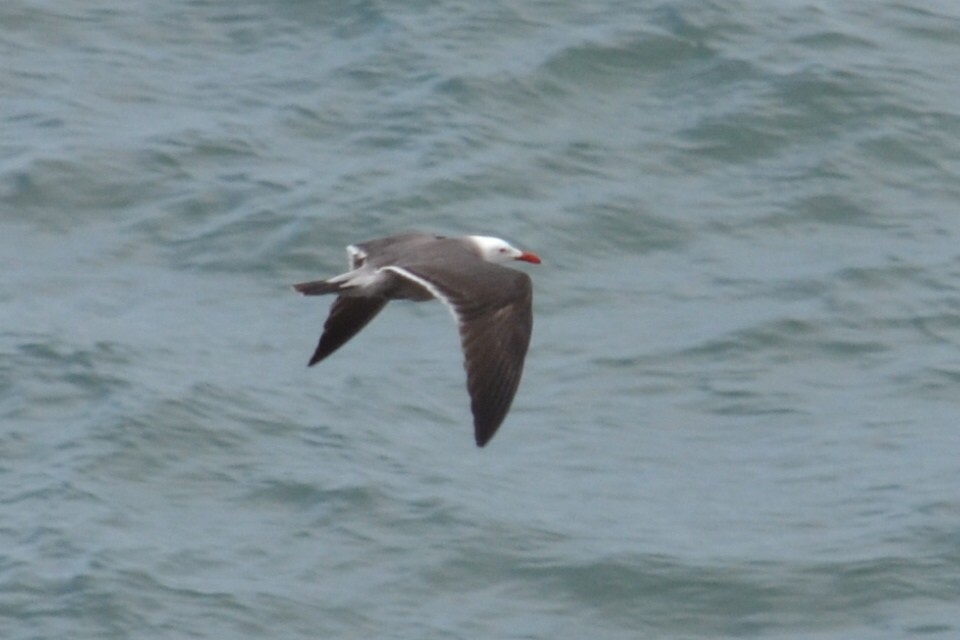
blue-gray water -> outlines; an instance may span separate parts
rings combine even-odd
[[[6,640],[53,638],[466,638],[958,638],[960,630],[960,12],[955,1],[849,2],[310,2],[306,0],[126,2],[6,0],[0,6],[0,637]],[[361,335],[320,367],[305,368],[330,301],[293,295],[289,283],[338,273],[348,243],[413,228],[449,233],[490,232],[543,255],[543,266],[523,265],[535,280],[535,332],[523,383],[507,421],[487,449],[474,447],[455,327],[440,304],[394,304]]]

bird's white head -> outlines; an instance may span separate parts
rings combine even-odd
[[[482,259],[489,262],[496,263],[500,263],[507,262],[511,260],[517,260],[529,262],[535,264],[541,264],[541,259],[537,255],[531,252],[523,251],[514,247],[502,239],[494,237],[473,235],[468,237],[477,248]]]

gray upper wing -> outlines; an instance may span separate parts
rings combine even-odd
[[[428,247],[445,238],[437,235],[419,232],[409,232],[350,245],[363,253],[364,258],[360,264],[367,263],[374,267],[380,267],[401,262],[408,256],[422,254]],[[351,268],[358,268],[359,264],[354,265],[354,257],[351,253]]]
[[[529,276],[522,272],[476,259],[445,264],[411,264],[402,268],[431,285],[440,295],[441,300],[450,306],[458,319],[477,445],[484,446],[493,436],[508,413],[520,381],[532,331],[532,285]]]

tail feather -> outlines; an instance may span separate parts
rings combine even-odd
[[[331,282],[324,280],[305,282],[292,285],[293,289],[301,294],[310,296],[336,293],[341,291],[342,283]]]

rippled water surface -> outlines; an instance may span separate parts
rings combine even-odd
[[[0,586],[0,636],[6,639],[102,638],[957,638],[960,624],[960,12],[953,2],[516,2],[57,2],[12,0],[0,4]],[[306,369],[329,301],[295,296],[287,285],[342,271],[344,245],[408,229],[500,235],[545,258],[534,267],[536,328],[523,382],[508,420],[488,448],[474,447],[456,330],[440,304],[395,304],[330,361]]]

